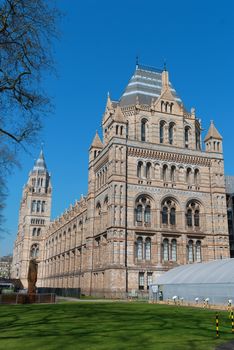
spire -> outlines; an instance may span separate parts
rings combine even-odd
[[[205,142],[210,139],[222,140],[222,137],[216,128],[214,124],[213,120],[211,120],[210,126],[207,134],[204,140]]]
[[[112,102],[111,101],[109,92],[108,91],[107,98],[106,109],[109,109],[107,110],[112,111],[113,109]]]
[[[97,148],[102,149],[103,147],[103,145],[97,131],[96,132],[96,133],[92,143],[90,147],[91,148]]]
[[[41,149],[39,156],[39,157],[35,163],[34,168],[33,166],[33,171],[47,171],[47,169],[44,156],[43,150]]]

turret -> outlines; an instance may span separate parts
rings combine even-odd
[[[97,130],[96,133],[89,150],[89,162],[95,159],[99,153],[100,153],[103,148],[103,145],[101,140],[99,136]]]
[[[211,152],[223,153],[222,146],[222,137],[214,125],[213,121],[211,121],[209,129],[207,134],[204,140],[205,143],[205,147],[206,151]]]

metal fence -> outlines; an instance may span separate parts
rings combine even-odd
[[[42,303],[55,303],[56,301],[56,296],[54,293],[32,294],[14,293],[8,294],[0,294],[0,304],[23,304]]]

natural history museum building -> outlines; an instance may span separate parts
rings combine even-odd
[[[55,220],[50,220],[52,190],[50,177],[42,151],[29,176],[28,181],[24,188],[20,209],[18,232],[14,248],[12,277],[20,279],[26,288],[29,260],[36,257],[38,263],[38,287],[81,288],[81,292],[85,294],[111,296],[123,296],[127,292],[133,290],[147,291],[149,284],[156,282],[159,275],[173,267],[184,264],[196,263],[229,257],[229,241],[227,221],[222,138],[212,122],[204,141],[206,150],[202,150],[201,129],[201,121],[196,116],[194,107],[188,112],[170,82],[167,71],[138,65],[123,94],[118,101],[112,101],[108,95],[102,122],[103,135],[101,140],[97,132],[89,150],[89,162],[88,193]]]

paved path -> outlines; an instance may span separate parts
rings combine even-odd
[[[234,350],[234,341],[230,341],[230,342],[220,345],[215,349],[217,350]]]
[[[63,297],[57,296],[56,299],[59,300],[69,301],[80,302],[111,302],[109,303],[118,302],[127,302],[127,300],[122,300],[106,299],[83,299],[68,297]]]

